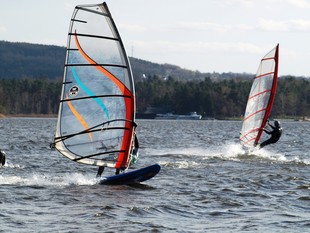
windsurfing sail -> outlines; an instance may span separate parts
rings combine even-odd
[[[246,108],[242,127],[240,135],[240,140],[242,145],[249,147],[255,146],[258,144],[262,134],[267,121],[270,115],[272,108],[276,92],[278,77],[278,66],[279,48],[279,44],[262,58],[255,78],[254,79],[248,99]]]
[[[118,169],[125,169],[129,166],[135,128],[135,95],[133,78],[128,58],[125,51],[124,46],[106,3],[90,5],[79,5],[75,7],[71,20],[68,34],[67,49],[61,97],[60,102],[57,125],[53,146],[63,155],[76,162],[103,167],[112,167]]]

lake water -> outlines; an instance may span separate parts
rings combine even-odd
[[[285,132],[278,143],[247,156],[237,141],[242,122],[230,121],[177,121],[139,120],[137,128],[141,146],[140,155],[136,168],[158,163],[162,166],[160,173],[152,179],[139,186],[99,186],[95,177],[97,171],[95,167],[78,164],[67,159],[57,152],[49,150],[49,144],[52,140],[56,125],[56,119],[26,118],[0,119],[0,127],[2,138],[0,146],[7,154],[7,165],[0,169],[0,220],[1,224],[0,232],[297,232],[310,232],[310,122],[281,122]]]

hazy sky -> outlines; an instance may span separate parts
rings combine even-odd
[[[279,43],[280,47],[280,54],[279,75],[310,76],[310,0],[189,0],[108,0],[106,1],[118,28],[127,51],[128,55],[154,62],[174,64],[184,68],[206,72],[241,72],[256,73],[260,59]],[[1,0],[0,17],[0,40],[46,44],[66,46],[69,23],[75,5],[94,3],[101,3],[101,1],[69,0]]]

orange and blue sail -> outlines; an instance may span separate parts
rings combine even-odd
[[[128,168],[130,160],[129,156],[133,140],[135,121],[135,95],[133,79],[129,62],[122,41],[106,4],[80,5],[74,9],[69,29],[66,61],[55,139],[55,148],[70,159],[77,162],[91,165],[113,167],[119,169]]]

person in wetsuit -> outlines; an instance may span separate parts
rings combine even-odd
[[[272,128],[272,131],[267,131],[269,130],[264,129],[264,132],[271,135],[271,137],[270,138],[259,145],[259,148],[262,148],[266,146],[267,145],[275,143],[278,141],[282,134],[282,129],[280,125],[280,122],[276,120],[274,122],[274,126],[269,123],[269,119],[268,121],[268,125]]]
[[[4,166],[6,161],[6,155],[4,151],[0,150],[0,166]]]

